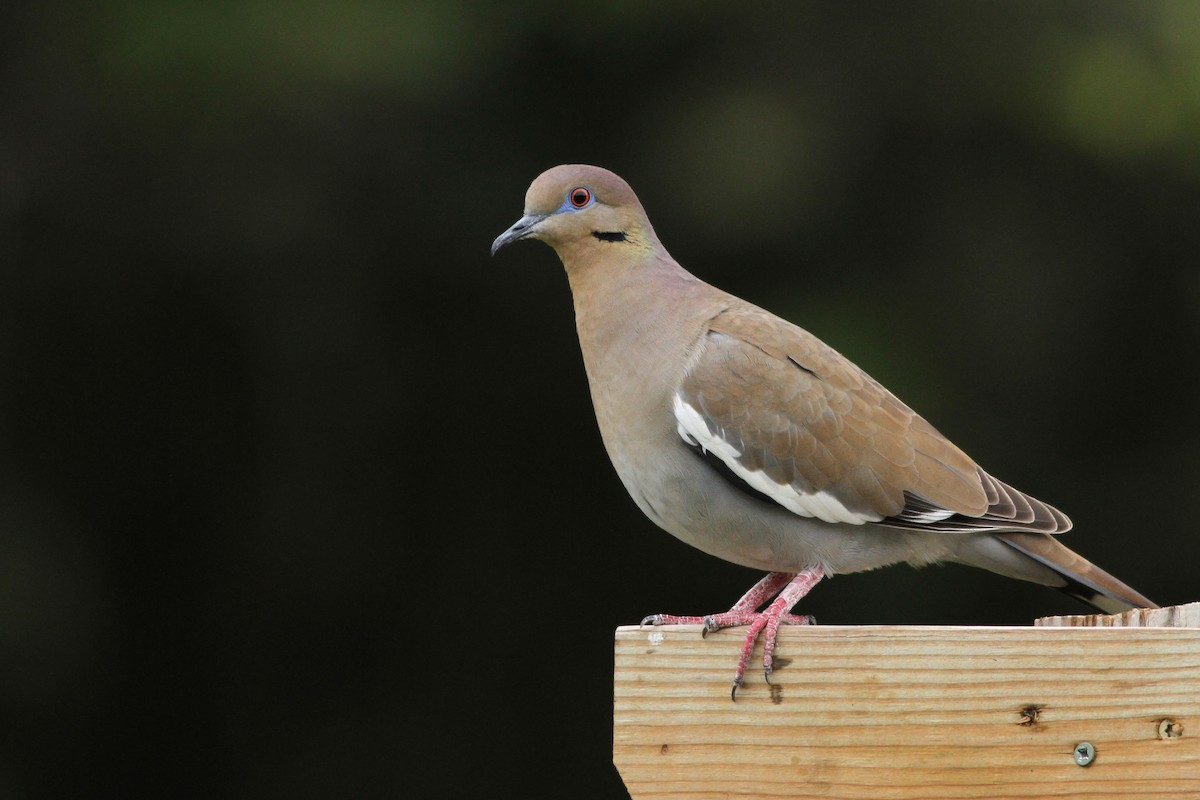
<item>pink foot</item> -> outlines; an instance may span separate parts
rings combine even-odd
[[[813,567],[797,574],[785,573],[770,573],[758,582],[727,612],[704,616],[653,615],[644,618],[641,624],[703,624],[702,635],[728,627],[744,625],[750,626],[740,654],[730,698],[736,700],[737,689],[744,683],[745,670],[760,632],[764,637],[763,667],[765,680],[769,685],[773,667],[773,657],[779,625],[814,624],[811,616],[790,614],[792,607],[814,587],[824,575],[821,567]],[[779,593],[764,612],[755,610],[775,593]]]

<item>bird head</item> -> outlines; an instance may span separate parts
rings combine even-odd
[[[646,249],[657,245],[657,239],[642,207],[633,191],[622,178],[602,168],[586,165],[561,165],[546,171],[533,182],[527,191],[523,217],[493,241],[491,249],[493,255],[508,244],[523,239],[541,240],[555,249],[566,263],[568,253],[583,249],[590,250],[608,247],[624,247]]]

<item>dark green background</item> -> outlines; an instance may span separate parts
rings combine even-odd
[[[1000,478],[1064,508],[1078,525],[1067,542],[1164,604],[1196,600],[1200,318],[1200,6],[1192,2],[435,3],[122,1],[9,4],[0,15],[0,795],[7,797],[623,797],[611,760],[611,631],[652,612],[706,613],[726,608],[757,576],[679,545],[642,518],[613,475],[595,431],[562,271],[551,250],[525,243],[489,259],[490,241],[520,215],[526,185],[547,166],[578,160],[613,168],[634,184],[669,250],[695,273],[810,328],[889,386]],[[1015,623],[1083,608],[1052,591],[961,568],[897,569],[827,581],[801,607],[826,623]],[[803,654],[790,652],[782,682],[803,680]]]

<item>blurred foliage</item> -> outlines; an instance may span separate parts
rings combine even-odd
[[[755,577],[679,545],[642,519],[611,473],[593,426],[563,278],[550,251],[526,244],[489,261],[487,245],[519,215],[525,186],[544,168],[570,160],[603,164],[632,181],[671,252],[697,274],[803,324],[864,366],[1000,476],[1068,510],[1079,526],[1069,543],[1164,603],[1196,600],[1198,545],[1186,504],[1197,484],[1195,379],[1200,327],[1200,6],[1192,2],[1109,2],[483,3],[63,0],[0,10],[0,713],[0,795],[9,796],[473,796],[500,790],[528,797],[622,797],[610,760],[610,630],[654,611],[704,612],[726,607]],[[824,622],[1018,623],[1079,607],[1044,590],[958,569],[896,570],[830,580],[804,606]]]

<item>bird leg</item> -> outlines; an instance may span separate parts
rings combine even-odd
[[[702,636],[725,627],[748,624],[744,619],[745,612],[753,612],[776,594],[794,577],[794,573],[772,572],[760,579],[729,611],[718,614],[701,616],[685,616],[660,614],[648,616],[642,620],[641,624],[665,625],[684,624],[701,624],[705,626],[702,632]]]
[[[773,667],[773,657],[778,629],[781,624],[792,625],[812,624],[812,618],[806,615],[790,614],[791,609],[825,576],[821,567],[811,567],[797,574],[778,572],[769,573],[752,587],[729,611],[706,616],[651,615],[642,620],[642,624],[703,624],[702,635],[728,627],[744,625],[750,626],[743,644],[734,678],[731,697],[736,700],[736,691],[743,684],[745,671],[758,636],[765,631],[763,664],[765,680],[769,683]],[[776,597],[763,613],[755,610],[772,596]]]

